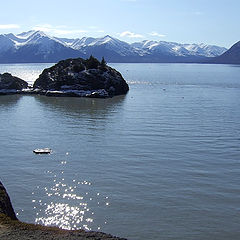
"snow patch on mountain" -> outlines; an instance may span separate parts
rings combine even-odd
[[[68,45],[74,49],[78,50],[82,48],[83,47],[85,47],[92,43],[94,40],[95,42],[95,38],[89,37],[84,37],[81,39],[75,39],[75,41],[73,41],[71,45]]]
[[[17,38],[20,39],[27,39],[37,31],[31,30],[30,31],[21,33],[16,35]]]
[[[159,41],[155,41],[143,40],[145,41],[133,43],[132,46],[140,49],[144,49],[148,50],[152,52],[160,52],[164,53],[173,54],[176,56],[197,56],[210,57],[214,57],[220,55],[226,51],[227,50],[226,48],[212,45],[202,44],[204,43],[198,44],[182,44],[174,42]]]

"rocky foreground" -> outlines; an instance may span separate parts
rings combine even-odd
[[[104,59],[100,62],[95,58],[91,56],[90,58],[85,60],[81,58],[62,60],[52,67],[45,69],[39,77],[34,83],[32,88],[29,88],[27,82],[15,77],[8,73],[0,74],[0,95],[13,94],[37,94],[49,96],[85,97],[100,98],[106,98],[128,93],[129,87],[119,72],[107,65]]]
[[[21,222],[17,219],[14,211],[9,197],[6,190],[0,181],[0,239],[3,240],[37,240],[126,240],[126,239],[115,237],[108,234],[103,233],[99,232],[87,232],[83,230],[79,230],[73,231],[64,230],[54,227],[47,227],[39,225],[29,224]]]

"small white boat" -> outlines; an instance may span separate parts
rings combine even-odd
[[[36,154],[49,154],[53,151],[49,148],[45,148],[41,149],[36,149],[32,151]]]

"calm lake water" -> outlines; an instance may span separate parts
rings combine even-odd
[[[15,209],[20,220],[48,225],[56,225],[66,229],[85,229],[98,230],[134,240],[177,240],[214,240],[239,239],[240,235],[240,97],[240,67],[229,65],[165,64],[110,64],[121,72],[131,87],[127,96],[120,96],[108,99],[61,98],[38,96],[0,96],[0,161],[1,171],[0,178],[9,192]],[[17,64],[13,65],[0,65],[0,73],[7,71],[24,78],[31,83],[43,69],[52,64]],[[47,147],[53,148],[53,154],[45,156],[34,155],[32,149]]]

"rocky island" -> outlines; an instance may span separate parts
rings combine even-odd
[[[26,240],[33,239],[37,240],[41,239],[42,240],[88,240],[126,240],[126,239],[115,237],[109,234],[98,232],[79,230],[70,231],[68,230],[63,230],[56,227],[47,227],[39,225],[24,223],[17,219],[14,211],[9,197],[6,190],[0,181],[0,239],[3,240],[19,240],[17,239]]]
[[[59,95],[89,97],[111,97],[117,95],[125,94],[128,92],[129,88],[126,82],[118,71],[106,65],[104,57],[100,63],[94,56],[90,56],[90,58],[86,60],[81,58],[64,60],[59,62],[51,68],[45,69],[39,77],[35,82],[33,86],[34,89],[39,89],[42,91],[46,91],[46,96],[55,95],[53,96]]]
[[[80,58],[63,60],[51,67],[44,70],[39,77],[34,83],[32,88],[29,88],[27,82],[24,81],[7,73],[0,75],[0,94],[37,94],[49,96],[87,97],[98,98],[106,98],[128,93],[129,87],[119,72],[107,65],[104,59],[100,62],[91,55],[87,60]]]
[[[28,87],[28,83],[25,81],[17,77],[13,76],[9,73],[3,73],[5,74],[0,74],[0,95],[10,94],[14,94],[19,93],[24,89],[27,89]]]

